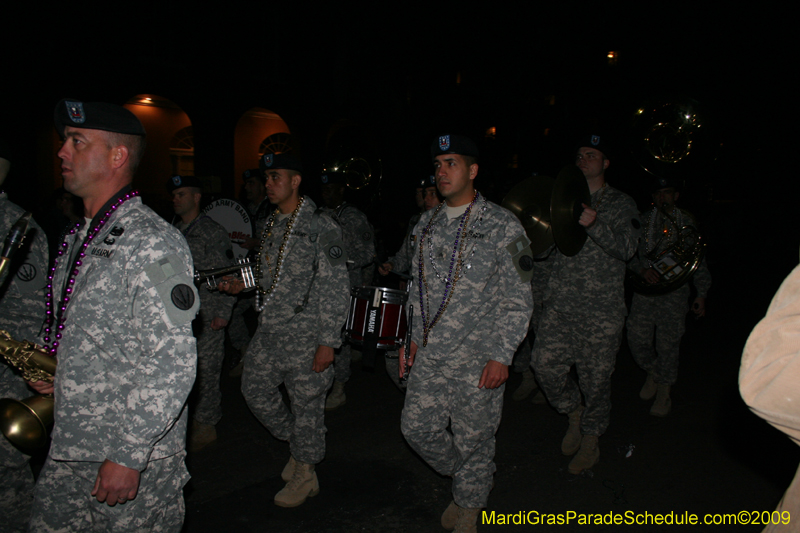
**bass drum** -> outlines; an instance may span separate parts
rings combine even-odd
[[[233,200],[223,198],[214,201],[203,209],[202,213],[208,216],[223,227],[228,233],[230,240],[234,258],[239,259],[245,258],[249,251],[241,246],[245,241],[253,236],[253,223],[250,215],[243,205]]]

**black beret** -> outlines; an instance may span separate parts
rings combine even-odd
[[[591,134],[580,138],[576,145],[575,149],[576,151],[584,147],[588,147],[596,149],[604,154],[610,160],[610,152],[614,151],[610,144],[608,139],[606,136],[602,136],[595,134]]]
[[[325,171],[321,176],[321,180],[322,184],[337,184],[346,185],[346,174],[342,172],[332,171]]]
[[[431,156],[433,160],[437,155],[448,154],[456,154],[464,156],[478,157],[479,153],[477,147],[473,141],[467,137],[462,135],[448,135],[439,135],[433,142],[431,148]]]
[[[137,117],[129,110],[119,105],[102,102],[83,102],[73,99],[63,99],[56,106],[54,112],[54,123],[59,135],[63,138],[65,127],[70,126],[79,128],[100,130],[131,135],[146,136],[145,129]]]
[[[248,169],[243,172],[243,180],[247,180],[251,178],[255,178],[265,184],[266,179],[263,172],[258,168],[254,169]]]
[[[678,181],[670,178],[664,177],[657,177],[652,180],[651,185],[651,192],[654,193],[660,190],[668,188],[673,188],[677,190],[679,189],[679,185]]]
[[[436,187],[435,176],[431,175],[430,176],[423,178],[419,180],[416,187],[419,188]]]
[[[302,164],[299,160],[291,155],[284,153],[277,154],[271,153],[265,153],[260,160],[260,169],[263,171],[283,169],[293,170],[299,173],[303,172]]]
[[[194,176],[185,176],[175,175],[168,180],[167,185],[168,192],[172,192],[178,188],[189,187],[194,187],[198,188],[202,190],[202,183],[200,179]]]

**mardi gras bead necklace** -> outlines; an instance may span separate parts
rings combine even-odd
[[[274,273],[271,267],[269,254],[265,246],[266,240],[272,236],[272,230],[278,215],[280,212],[278,208],[273,212],[263,232],[255,268],[255,275],[256,293],[254,306],[257,312],[261,312],[265,307],[278,283],[280,279],[281,268],[284,257],[286,246],[296,220],[306,197],[301,197],[298,204],[292,213],[288,221],[278,253]],[[268,272],[271,279],[271,283],[269,289],[263,289],[260,283],[262,276],[262,253],[267,266]]]
[[[48,277],[46,300],[46,316],[43,340],[46,348],[52,356],[56,356],[59,344],[66,321],[66,310],[73,294],[75,281],[79,274],[85,257],[85,251],[95,237],[103,228],[113,214],[123,203],[139,195],[139,191],[131,191],[118,199],[105,213],[95,226],[89,229],[79,249],[71,268],[67,271],[68,280],[65,290],[57,309],[54,309],[53,282],[55,272],[62,257],[66,254],[68,247],[67,240],[68,236],[73,235],[81,228],[82,222],[77,223],[66,235],[59,249]],[[56,330],[53,335],[53,326],[56,322]]]
[[[435,220],[445,203],[439,205],[421,235],[419,247],[419,273],[418,277],[420,300],[420,309],[423,325],[423,346],[427,345],[429,333],[443,315],[454,292],[456,283],[460,279],[463,263],[463,253],[466,248],[468,229],[468,224],[471,212],[479,196],[477,190],[470,203],[460,219],[451,255],[449,269],[446,277],[442,280],[437,271],[437,276],[445,285],[441,303],[433,319],[429,321],[431,315],[429,305],[430,301],[428,284],[424,266],[424,242],[427,236],[429,243],[431,263],[434,264],[431,241],[436,224]]]

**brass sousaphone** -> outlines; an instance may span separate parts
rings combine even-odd
[[[561,253],[567,256],[574,256],[582,249],[587,237],[585,229],[577,222],[583,210],[583,204],[590,205],[591,195],[584,174],[574,165],[566,165],[559,173],[556,179],[546,176],[533,176],[522,181],[512,188],[503,200],[502,205],[516,215],[521,222],[531,243],[531,250],[534,255],[541,254],[555,244]]]
[[[672,98],[661,102],[644,104],[636,112],[633,122],[632,152],[638,163],[649,173],[658,178],[665,178],[680,182],[685,175],[702,173],[714,156],[711,134],[698,101],[686,98]],[[635,291],[647,295],[656,295],[671,292],[688,282],[703,260],[706,245],[696,227],[692,224],[679,225],[678,221],[664,210],[662,206],[654,206],[668,222],[675,237],[675,242],[666,247],[657,242],[653,245],[653,250],[645,257],[660,274],[658,283],[650,284],[639,274],[628,271],[628,278]]]

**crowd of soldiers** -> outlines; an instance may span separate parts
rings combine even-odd
[[[275,438],[289,443],[290,454],[281,475],[286,484],[274,497],[275,505],[295,508],[321,492],[316,466],[325,456],[325,411],[344,407],[352,355],[365,346],[343,335],[353,292],[393,273],[409,280],[406,303],[416,308],[411,338],[386,353],[387,371],[406,397],[400,427],[409,445],[437,472],[452,479],[452,500],[440,519],[445,530],[473,531],[494,485],[495,435],[500,424],[505,386],[511,365],[524,374],[517,401],[532,395],[564,415],[567,429],[560,446],[574,475],[593,467],[600,458],[599,440],[610,422],[610,381],[627,317],[629,342],[635,360],[648,374],[640,397],[655,400],[650,414],[665,417],[670,411],[670,387],[677,379],[678,352],[689,296],[689,285],[663,295],[635,295],[630,317],[623,297],[626,268],[655,285],[661,279],[654,257],[675,243],[674,224],[694,223],[688,213],[676,207],[678,184],[662,180],[653,185],[654,210],[641,216],[632,198],[605,182],[612,151],[606,139],[593,134],[576,142],[575,163],[585,177],[591,196],[577,221],[588,237],[578,253],[567,256],[555,245],[535,257],[522,224],[511,212],[485,198],[475,187],[480,155],[474,141],[456,133],[438,136],[431,145],[433,175],[415,181],[419,212],[411,220],[399,251],[383,262],[376,257],[374,229],[362,211],[345,201],[345,177],[332,171],[321,174],[323,208],[300,191],[308,174],[300,160],[288,153],[265,153],[243,179],[255,233],[242,246],[251,252],[250,276],[228,275],[215,286],[195,286],[192,273],[234,264],[228,232],[202,211],[202,182],[194,176],[175,176],[167,180],[176,218],[170,225],[141,202],[131,183],[145,146],[145,129],[130,111],[111,104],[61,100],[55,110],[55,126],[64,143],[59,153],[65,190],[83,200],[84,217],[69,224],[50,259],[42,230],[34,225],[27,244],[10,270],[3,273],[0,325],[13,339],[35,341],[59,361],[53,379],[27,382],[37,393],[55,395],[55,421],[50,452],[35,485],[27,457],[3,439],[0,443],[0,502],[5,518],[1,531],[76,531],[90,528],[127,530],[180,531],[184,513],[182,489],[189,477],[184,458],[214,441],[222,412],[220,386],[226,331],[241,360],[242,392],[250,411]],[[13,368],[0,364],[3,397],[26,398],[26,383]],[[694,313],[703,316],[710,279],[704,262],[695,278]],[[23,212],[1,193],[0,212],[4,235]],[[255,314],[256,331],[250,336],[244,316]],[[280,385],[284,386],[291,404],[284,403]],[[11,157],[0,148],[0,163]],[[0,183],[8,169],[0,164]]]

